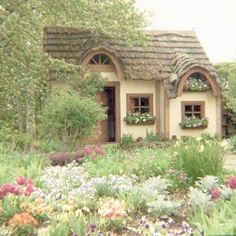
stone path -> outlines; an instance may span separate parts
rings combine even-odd
[[[226,168],[230,168],[231,169],[232,168],[236,170],[236,154],[232,154],[230,155],[226,158],[225,165]]]

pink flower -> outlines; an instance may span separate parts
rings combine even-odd
[[[91,155],[93,153],[93,149],[90,147],[88,146],[84,148],[84,154],[87,155]]]
[[[232,176],[228,181],[228,186],[232,189],[236,189],[236,176]]]
[[[95,149],[94,149],[96,154],[99,155],[104,156],[105,154],[105,153],[101,147],[102,146],[96,146]]]
[[[17,179],[17,184],[22,185],[24,185],[26,180],[26,178],[22,176],[19,176]]]
[[[30,179],[26,179],[25,181],[25,185],[26,187],[34,185],[32,180]]]
[[[222,194],[219,188],[213,188],[211,191],[211,197],[214,201],[215,200],[220,198]]]
[[[7,193],[0,188],[0,200],[2,200],[7,194]]]

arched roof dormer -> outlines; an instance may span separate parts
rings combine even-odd
[[[206,79],[210,86],[212,90],[213,95],[217,97],[218,96],[220,96],[220,88],[216,80],[209,72],[209,71],[204,68],[200,67],[196,67],[191,69],[183,75],[180,79],[180,80],[178,84],[177,91],[177,96],[181,96],[183,93],[185,84],[187,80],[191,75],[195,74],[199,74]]]
[[[116,73],[118,78],[121,79],[123,78],[123,73],[124,73],[121,65],[118,59],[113,53],[106,49],[93,49],[83,55],[82,64],[84,65],[88,65],[92,70],[102,72],[114,72]]]

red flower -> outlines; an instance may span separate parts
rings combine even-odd
[[[215,200],[220,198],[222,194],[219,188],[213,188],[211,191],[211,197],[214,201]]]
[[[17,184],[22,185],[24,185],[26,181],[26,178],[22,176],[19,176],[17,179]]]
[[[102,146],[96,146],[95,149],[94,149],[96,154],[99,155],[104,156],[105,154],[105,153],[101,147]]]
[[[25,181],[25,185],[26,187],[31,186],[33,185],[33,181],[30,179],[26,179]]]
[[[236,189],[236,176],[232,176],[228,181],[228,186],[232,189]]]
[[[28,185],[25,191],[25,196],[30,196],[33,191],[34,193],[34,189],[35,190],[33,185]]]
[[[90,147],[85,147],[84,150],[84,154],[87,155],[91,155],[93,153],[93,149]]]

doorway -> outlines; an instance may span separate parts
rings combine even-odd
[[[106,118],[100,122],[99,129],[99,133],[98,142],[100,143],[111,142],[115,142],[116,140],[116,105],[115,107],[116,101],[116,90],[114,86],[105,86],[103,92],[99,94],[101,106],[105,108],[106,110]]]

